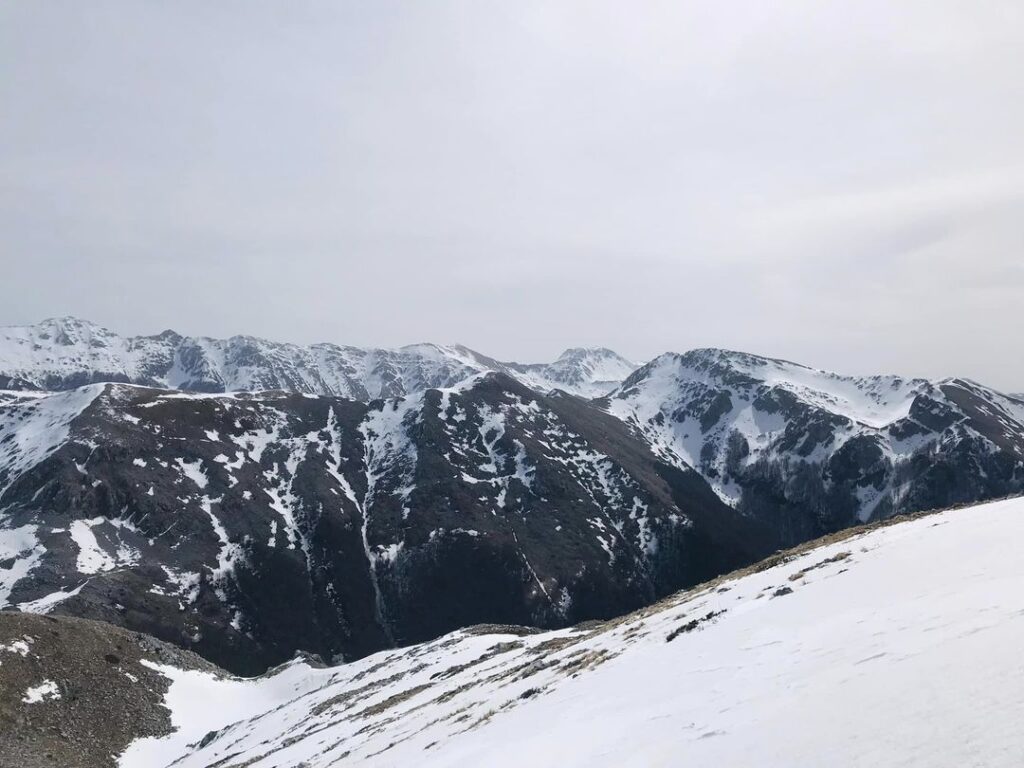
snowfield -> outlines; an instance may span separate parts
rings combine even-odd
[[[463,630],[426,644],[381,653],[341,667],[314,668],[298,660],[255,680],[219,679],[206,673],[158,667],[172,681],[165,700],[177,731],[168,737],[136,741],[119,760],[124,768],[224,766],[516,766],[778,766],[787,768],[829,766],[1018,766],[1024,763],[1024,660],[1024,558],[1024,499],[1014,499],[920,517],[893,525],[847,534],[742,576],[727,577],[618,620],[552,632],[524,634],[512,627]]]

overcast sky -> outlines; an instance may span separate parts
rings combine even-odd
[[[1024,389],[1024,5],[1019,0],[787,2],[412,1],[404,2],[131,2],[11,0],[0,5],[0,324],[27,324],[53,315],[76,314],[125,333],[257,334],[281,340],[391,346],[418,341],[458,341],[502,359],[545,360],[570,345],[605,345],[635,359],[702,346],[737,348],[851,373],[961,374],[1007,389]]]

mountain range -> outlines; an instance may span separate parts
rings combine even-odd
[[[499,371],[541,392],[557,388],[590,398],[610,391],[638,366],[604,348],[569,348],[553,363],[529,364],[500,362],[460,345],[415,344],[392,350],[321,343],[308,346],[274,342],[250,336],[235,336],[228,339],[183,336],[171,330],[152,336],[124,337],[95,324],[72,317],[52,318],[32,326],[0,327],[0,389],[61,390],[97,382],[119,382],[197,392],[286,390],[305,394],[330,395],[365,401],[377,398],[397,397],[431,388],[450,387],[474,375]]]
[[[8,389],[0,395],[0,608],[98,619],[174,643],[237,673],[256,674],[305,650],[327,661],[352,660],[385,648],[430,640],[460,627],[483,622],[554,628],[620,615],[784,548],[866,522],[1024,491],[1024,402],[970,381],[841,376],[785,361],[716,349],[664,354],[637,368],[608,350],[571,350],[553,365],[502,364],[459,347],[419,345],[392,352],[325,345],[298,347],[239,337],[223,342],[176,335],[123,338],[83,321],[67,319],[0,331],[0,373]]]

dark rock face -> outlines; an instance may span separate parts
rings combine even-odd
[[[939,383],[888,376],[844,377],[782,361],[720,350],[697,350],[685,355],[664,355],[638,370],[600,404],[635,428],[665,462],[696,467],[728,504],[772,531],[778,546],[788,546],[860,522],[904,513],[994,498],[1024,490],[1024,402],[958,378]]]
[[[768,533],[721,502],[696,472],[659,460],[621,421],[570,395],[543,396],[498,373],[458,390],[430,390],[403,400],[365,402],[279,393],[202,396],[113,384],[44,396],[9,396],[0,411],[0,602],[20,609],[101,619],[187,647],[232,671],[254,674],[304,649],[329,659],[357,657],[391,645],[420,641],[475,622],[511,623],[550,627],[619,614],[762,556],[770,547]]]

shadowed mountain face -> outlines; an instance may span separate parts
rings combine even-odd
[[[401,400],[365,402],[282,393],[199,396],[112,383],[47,395],[9,394],[0,414],[0,503],[0,600],[8,606],[105,620],[170,640],[237,672],[258,672],[303,648],[330,658],[354,658],[387,646],[428,639],[460,626],[483,622],[558,626],[622,613],[768,552],[771,539],[759,526],[723,504],[696,472],[660,461],[621,421],[570,395],[543,396],[500,374],[489,374],[458,390],[430,390]]]
[[[664,462],[697,468],[727,505],[773,529],[780,545],[789,545],[856,523],[897,514],[999,497],[1024,490],[1024,402],[963,379],[932,381],[891,376],[846,377],[787,362],[721,350],[698,350],[682,355],[663,355],[641,368],[600,404],[634,428]]]
[[[460,345],[416,344],[393,350],[322,344],[306,346],[273,342],[249,336],[220,339],[184,336],[169,330],[155,336],[124,337],[87,321],[70,317],[47,320],[33,326],[0,328],[0,389],[62,390],[97,382],[121,382],[196,392],[261,391],[276,389],[309,394],[332,395],[363,401],[383,397],[398,397],[432,388],[450,387],[478,374],[500,371],[541,392],[557,388],[587,397],[608,393],[637,367],[609,349],[570,348],[553,363],[533,364],[503,363]]]

